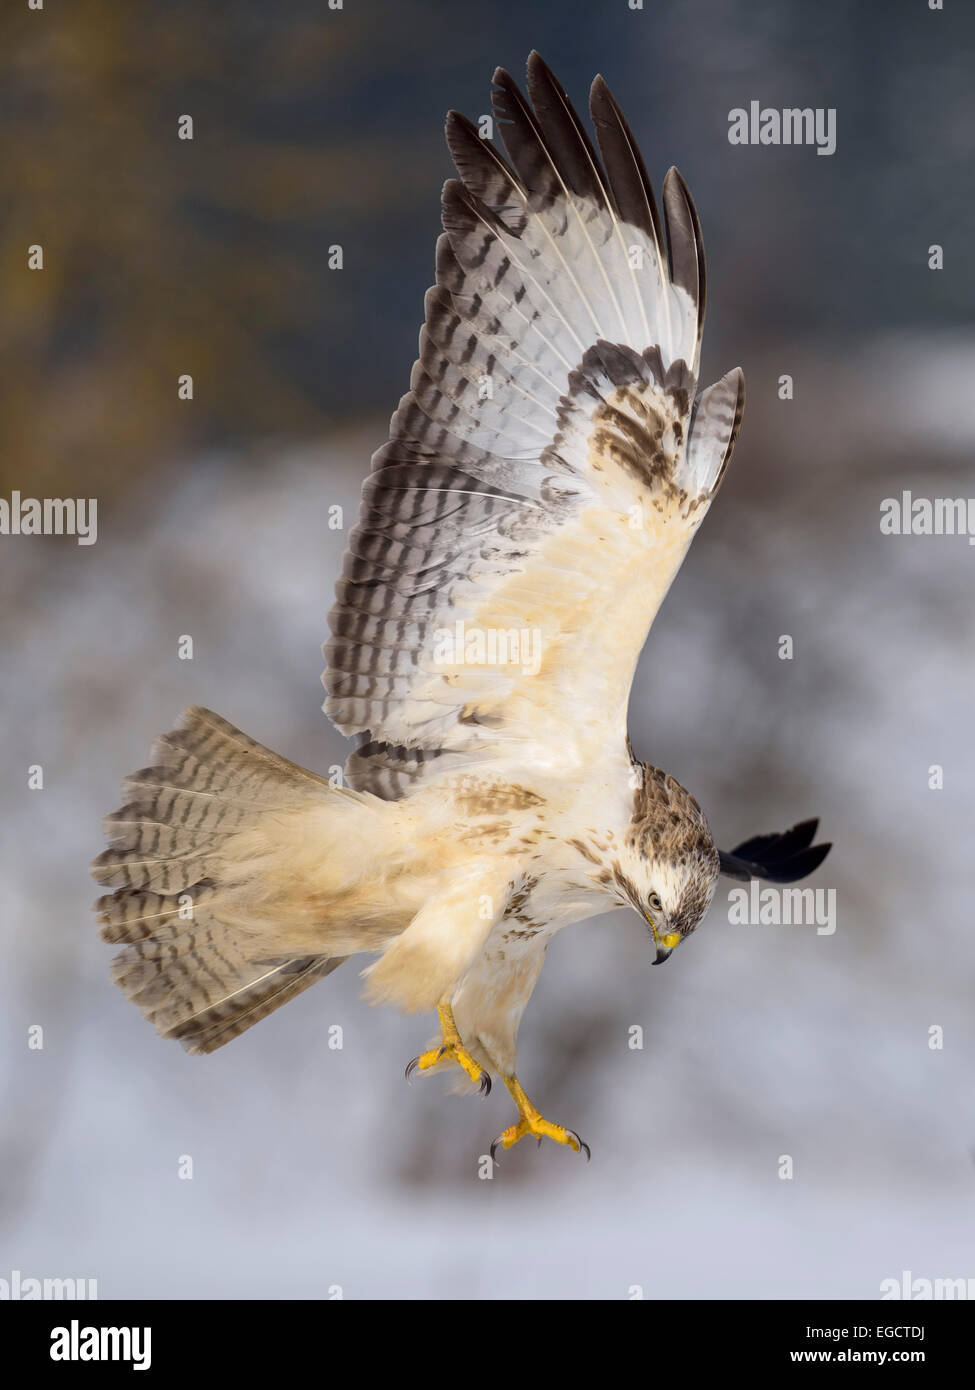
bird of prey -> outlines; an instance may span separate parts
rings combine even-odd
[[[635,665],[653,619],[724,476],[741,423],[745,386],[739,368],[698,392],[706,272],[699,219],[684,180],[673,167],[663,181],[661,215],[631,129],[601,76],[591,86],[590,109],[599,153],[548,66],[530,55],[527,99],[504,69],[494,73],[493,113],[506,153],[463,116],[450,112],[445,135],[459,174],[443,187],[443,228],[412,377],[365,483],[330,618],[324,709],[339,730],[358,737],[340,786],[285,760],[206,709],[193,708],[155,746],[151,766],[127,779],[125,806],[107,818],[108,847],[92,868],[109,893],[96,904],[104,938],[120,945],[113,976],[161,1033],[199,1054],[218,1048],[356,955],[375,957],[362,972],[369,1001],[438,1014],[443,1036],[408,1067],[408,1074],[456,1066],[463,1087],[485,1089],[499,1075],[517,1105],[517,1120],[494,1141],[492,1154],[532,1135],[590,1154],[577,1133],[544,1118],[516,1076],[516,1034],[553,936],[564,927],[623,904],[639,913],[661,962],[699,926],[721,871],[782,882],[804,877],[825,858],[812,821],[719,853],[698,802],[671,776],[637,759],[627,737],[627,707]]]

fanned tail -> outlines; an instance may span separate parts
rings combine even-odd
[[[195,707],[185,712],[178,728],[157,741],[152,765],[126,780],[127,804],[106,819],[106,832],[112,843],[91,866],[96,880],[113,891],[95,903],[103,939],[125,945],[113,960],[113,977],[163,1036],[177,1038],[191,1053],[206,1053],[220,1047],[334,970],[347,957],[316,954],[296,956],[274,947],[273,923],[262,923],[260,906],[268,868],[275,858],[272,828],[299,814],[315,816],[326,799],[351,796],[260,745],[210,711]]]

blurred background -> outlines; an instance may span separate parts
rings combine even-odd
[[[194,4],[81,0],[69,8],[7,9],[1,22],[0,495],[98,497],[98,539],[0,537],[4,970],[0,982],[0,1276],[97,1278],[99,1296],[185,1296],[517,1298],[876,1297],[888,1277],[974,1277],[972,847],[975,804],[973,551],[964,538],[881,536],[880,503],[886,496],[969,497],[975,423],[973,11],[882,0],[688,0],[563,4],[548,0],[437,0]],[[351,964],[211,1058],[192,1058],[157,1037],[115,987],[89,909],[101,816],[119,804],[119,784],[186,703],[205,703],[290,758],[325,773],[347,750],[321,714],[319,645],[360,483],[409,376],[438,227],[445,110],[486,113],[496,63],[519,75],[532,46],[548,59],[580,109],[599,70],[628,114],[655,183],[677,162],[695,194],[708,247],[709,305],[703,379],[743,365],[749,400],[735,462],[643,653],[630,714],[636,750],[694,790],[723,846],[817,813],[835,849],[812,883],[836,891],[837,928],[731,926],[724,880],[706,923],[664,971],[651,970],[646,934],[632,913],[604,916],[558,937],[522,1029],[519,1068],[530,1095],[592,1144],[590,1167],[558,1148],[520,1145],[485,1182],[477,1161],[512,1116],[502,1087],[486,1101],[448,1097],[439,1078],[404,1086],[403,1067],[430,1035],[428,1021],[365,1008]],[[728,111],[761,104],[837,108],[837,152],[728,144]],[[30,244],[44,245],[44,271],[26,270]],[[194,660],[177,658],[180,635],[194,636]],[[189,373],[195,398],[177,399],[177,377]],[[182,114],[193,115],[194,140],[176,138]],[[327,525],[332,506],[345,507],[345,531]],[[944,269],[927,268],[931,245],[944,247]],[[27,789],[32,764],[43,765],[43,790]]]

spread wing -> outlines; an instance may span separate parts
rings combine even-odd
[[[745,386],[739,369],[696,395],[705,287],[704,257],[697,215],[684,181],[673,168],[663,183],[663,223],[631,131],[601,77],[592,84],[591,107],[602,163],[550,69],[534,53],[528,63],[530,105],[504,70],[496,71],[493,104],[509,160],[462,116],[449,114],[446,137],[460,176],[443,187],[443,233],[409,390],[392,418],[389,441],[374,457],[330,617],[325,711],[342,731],[362,736],[348,769],[353,785],[395,798],[438,757],[438,769],[481,757],[511,756],[561,765],[593,756],[593,739],[622,739],[631,680],[646,634],[719,484],[740,426]]]

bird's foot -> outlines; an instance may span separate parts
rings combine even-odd
[[[487,1095],[491,1089],[491,1077],[463,1045],[449,1005],[442,1005],[438,1008],[443,1034],[442,1046],[424,1052],[410,1062],[405,1071],[406,1080],[410,1079],[414,1071],[427,1071],[444,1061],[450,1061],[459,1066],[478,1087],[482,1095]]]
[[[485,1095],[491,1090],[491,1079],[489,1075],[460,1043],[445,1042],[441,1046],[424,1052],[410,1062],[405,1071],[406,1080],[410,1079],[414,1071],[427,1071],[444,1061],[451,1061],[462,1068],[472,1082],[478,1084],[481,1093]]]
[[[542,1139],[546,1137],[579,1153],[584,1152],[588,1163],[592,1155],[589,1147],[576,1132],[546,1120],[528,1098],[516,1077],[504,1077],[504,1081],[520,1112],[520,1120],[501,1133],[492,1144],[490,1150],[491,1158],[495,1159],[497,1149],[509,1149],[527,1136],[537,1137],[540,1148]]]
[[[512,1147],[521,1139],[527,1136],[537,1137],[540,1146],[543,1137],[547,1137],[560,1144],[571,1148],[576,1152],[584,1152],[588,1162],[591,1156],[590,1148],[576,1132],[544,1119],[540,1114],[529,1117],[524,1117],[506,1130],[491,1144],[490,1154],[494,1160],[497,1148],[508,1149]]]

